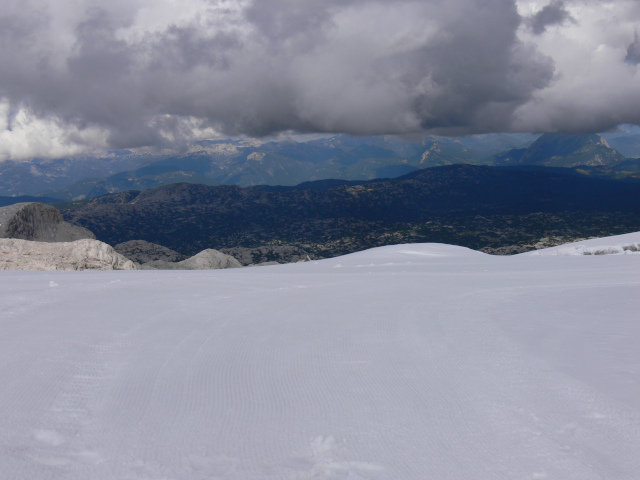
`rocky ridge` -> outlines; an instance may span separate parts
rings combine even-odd
[[[95,235],[88,229],[65,222],[57,208],[35,202],[16,204],[0,208],[0,270],[131,270],[138,269],[141,263],[143,269],[208,269],[233,268],[242,266],[236,259],[219,251],[209,249],[187,259],[179,253],[162,246],[140,240],[131,241],[118,244],[115,249],[108,244],[95,240]]]
[[[70,242],[40,242],[18,239],[5,239],[0,239],[0,270],[133,270],[138,269],[132,261],[119,254],[110,246],[102,242],[92,239],[83,239]]]
[[[178,262],[186,259],[186,257],[180,253],[163,246],[142,240],[133,240],[117,244],[113,247],[117,252],[128,258],[136,263],[141,264],[159,260],[169,262]]]
[[[10,238],[42,242],[71,242],[82,239],[96,239],[95,235],[86,228],[67,223],[57,209],[49,205],[35,202],[29,202],[10,205],[0,208],[0,238]]]
[[[298,246],[292,245],[267,245],[253,248],[240,247],[228,248],[223,248],[219,251],[234,257],[244,266],[267,264],[291,263],[317,259],[315,255]]]

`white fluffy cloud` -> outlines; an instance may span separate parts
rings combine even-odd
[[[4,117],[12,129],[0,128],[0,158],[67,155],[93,148],[167,147],[210,136],[243,134],[255,137],[284,131],[371,134],[430,132],[452,134],[500,131],[597,131],[623,123],[640,123],[640,90],[637,41],[640,7],[636,0],[553,0],[549,1],[479,0],[324,0],[116,0],[106,3],[95,0],[4,0],[0,18],[0,97],[5,98]]]
[[[7,99],[0,99],[0,161],[8,159],[21,160],[37,157],[48,158],[56,158],[87,153],[93,150],[97,151],[107,149],[107,132],[96,127],[90,127],[81,129],[75,125],[66,124],[53,117],[45,118],[36,116],[25,107],[13,112]]]

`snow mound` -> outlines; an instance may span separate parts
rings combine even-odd
[[[525,253],[524,255],[542,256],[553,255],[567,256],[584,255],[607,255],[636,254],[640,253],[640,232],[601,238],[582,241]]]
[[[487,254],[464,247],[452,245],[433,243],[425,243],[421,244],[405,244],[382,246],[326,260],[324,262],[331,262],[339,264],[343,266],[357,266],[384,265],[404,263],[417,263],[430,262],[439,260],[460,258],[461,259],[481,258],[487,256]]]

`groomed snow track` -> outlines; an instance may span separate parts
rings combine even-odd
[[[3,272],[0,278],[0,479],[152,480],[215,479],[498,479],[627,480],[640,478],[640,296],[640,255],[493,257],[458,247],[428,244],[385,247],[334,259],[303,264],[219,271],[49,272]]]

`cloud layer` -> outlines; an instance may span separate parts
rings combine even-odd
[[[621,123],[640,123],[640,86],[638,34],[640,8],[635,0],[554,0],[550,2],[499,0],[273,0],[114,0],[107,3],[95,0],[5,0],[0,15],[0,159],[42,155],[48,144],[54,154],[86,148],[176,147],[183,143],[219,135],[261,136],[285,131],[378,134],[427,132],[453,134],[505,131],[594,131],[612,128]]]

